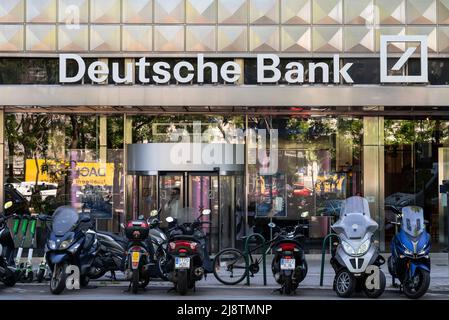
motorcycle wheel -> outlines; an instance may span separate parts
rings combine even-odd
[[[185,295],[187,293],[188,289],[188,274],[187,270],[181,270],[183,271],[178,271],[178,273],[176,287],[177,292],[181,295]]]
[[[139,285],[139,270],[133,270],[132,275],[132,283],[131,285],[132,293],[136,294],[138,293]]]
[[[50,290],[52,294],[60,294],[65,289],[65,285],[66,279],[67,276],[65,271],[67,266],[66,263],[61,263],[63,264],[59,264],[55,265],[54,269],[55,269],[50,280]]]
[[[43,269],[39,269],[36,275],[36,279],[38,283],[41,283],[44,279],[45,274],[45,270]]]
[[[168,281],[168,279],[166,271],[166,262],[167,260],[165,252],[162,251],[164,250],[159,250],[157,256],[157,263],[159,276],[162,280],[167,281]]]
[[[379,270],[379,289],[373,289],[371,290],[367,289],[365,284],[364,283],[363,290],[364,292],[367,297],[372,298],[377,298],[382,295],[385,290],[386,284],[386,277],[383,271],[381,270]]]
[[[14,273],[8,270],[4,277],[3,282],[7,287],[11,287],[15,285],[17,281],[16,276]]]
[[[334,287],[336,292],[339,297],[346,298],[350,297],[353,293],[355,289],[356,284],[356,280],[352,273],[350,273],[348,269],[344,268],[343,267],[336,275],[334,281]]]
[[[429,287],[430,283],[430,274],[428,271],[417,268],[414,278],[410,279],[407,277],[404,282],[403,289],[404,293],[408,298],[413,299],[417,299],[424,295],[427,291]]]
[[[290,295],[293,291],[292,277],[290,276],[289,276],[285,278],[285,281],[283,286],[283,290],[285,294]]]
[[[87,287],[89,283],[90,279],[88,276],[84,275],[83,274],[80,278],[80,286],[83,287]]]
[[[141,280],[140,282],[139,280],[139,287],[143,289],[147,287],[150,281],[150,277],[148,276],[144,276]]]

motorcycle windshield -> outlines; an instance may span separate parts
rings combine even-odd
[[[347,198],[343,203],[341,207],[340,216],[341,217],[342,217],[346,214],[357,213],[370,217],[370,214],[368,202],[365,198],[358,196],[352,196],[354,197]]]
[[[73,208],[69,207],[59,207],[55,212],[53,216],[52,229],[54,233],[58,236],[62,236],[68,232],[77,224],[79,217],[77,213]]]
[[[349,239],[362,239],[367,232],[373,232],[377,229],[378,225],[370,216],[369,208],[367,200],[358,196],[347,198],[344,203],[343,203],[339,219],[332,227],[336,233],[341,234],[343,233]]]
[[[196,218],[198,215],[198,214],[194,209],[189,207],[185,207],[178,210],[176,216],[172,217],[175,218],[176,218],[178,222],[178,224],[189,223],[193,222]]]
[[[425,230],[423,208],[416,206],[407,206],[402,209],[402,227],[405,232],[409,235],[413,237],[417,237]]]

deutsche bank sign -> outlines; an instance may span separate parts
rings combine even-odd
[[[94,83],[104,83],[110,76],[115,84],[132,84],[134,79],[138,79],[141,84],[168,84],[173,78],[178,83],[191,83],[195,77],[198,83],[205,83],[205,73],[210,74],[212,83],[219,83],[219,74],[223,80],[230,83],[238,82],[242,74],[242,69],[239,63],[232,60],[225,62],[220,66],[212,61],[205,61],[204,54],[197,54],[196,63],[185,61],[180,61],[173,65],[163,60],[150,63],[145,56],[133,62],[125,62],[124,75],[120,75],[120,67],[117,62],[113,63],[110,71],[108,64],[102,61],[95,61],[87,67],[82,57],[76,54],[59,54],[59,78],[61,83],[77,83],[86,76]],[[380,43],[380,83],[424,83],[428,82],[427,40],[426,36],[381,36]],[[257,83],[264,84],[277,84],[281,79],[290,84],[306,83],[315,84],[318,72],[321,77],[321,83],[345,84],[352,84],[355,82],[350,75],[350,70],[354,63],[342,63],[339,54],[333,55],[332,63],[327,60],[309,62],[306,66],[300,61],[290,61],[281,68],[281,58],[275,54],[257,54]],[[391,75],[388,69],[388,44],[400,42],[407,44],[407,49],[392,67],[391,71],[401,72],[403,75]],[[420,45],[421,75],[406,75],[403,69],[410,57],[415,53]],[[67,61],[75,62],[77,66],[75,74],[67,74]],[[329,79],[332,71],[332,79]]]

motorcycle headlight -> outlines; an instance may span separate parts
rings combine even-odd
[[[358,256],[359,255],[362,255],[366,253],[370,247],[370,245],[371,241],[369,239],[367,240],[360,245],[357,251]]]
[[[427,246],[428,245],[424,246],[419,252],[418,255],[422,256],[420,255],[425,255],[427,252],[427,248],[428,250]]]
[[[342,241],[342,246],[345,252],[350,255],[354,255],[356,253],[353,247],[348,243],[344,241]]]
[[[63,250],[68,248],[72,242],[74,240],[72,239],[68,240],[66,240],[62,241],[59,247],[59,249]]]
[[[53,240],[48,240],[48,245],[49,249],[54,250],[56,249],[56,242]]]
[[[405,247],[404,254],[407,255],[413,255],[413,252],[410,250],[406,248]]]

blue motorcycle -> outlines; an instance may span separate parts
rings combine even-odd
[[[425,229],[425,223],[423,211],[422,207],[412,206],[405,206],[401,211],[395,207],[390,207],[397,215],[401,222],[390,222],[393,224],[400,226],[400,230],[393,238],[391,244],[391,255],[388,261],[388,265],[389,271],[393,278],[393,286],[395,286],[395,279],[399,280],[401,284],[401,288],[407,297],[413,299],[419,298],[425,294],[429,287],[430,283],[430,254],[431,241],[430,236]]]
[[[86,215],[79,215],[74,208],[66,206],[57,208],[52,218],[46,215],[40,215],[39,220],[46,222],[51,222],[50,234],[47,240],[45,258],[48,266],[52,273],[50,281],[50,291],[54,294],[59,294],[65,289],[67,276],[66,271],[68,266],[72,265],[78,267],[80,274],[80,286],[87,286],[89,281],[89,277],[94,275],[95,268],[92,266],[99,249],[95,233],[82,226],[90,223],[90,217]]]

